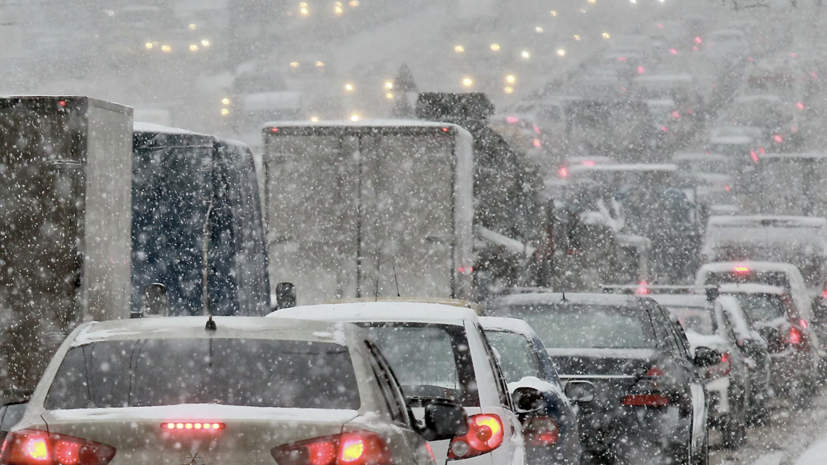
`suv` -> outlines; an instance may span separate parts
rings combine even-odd
[[[590,382],[594,385],[594,400],[582,404],[578,412],[582,444],[589,453],[613,458],[616,463],[634,463],[640,453],[682,463],[706,463],[708,455],[707,401],[698,367],[707,367],[720,363],[721,353],[705,347],[697,347],[692,357],[685,335],[656,302],[649,298],[614,294],[564,294],[548,292],[505,296],[492,301],[485,310],[488,315],[524,319],[536,330],[558,369],[563,383]]]
[[[736,298],[752,323],[752,327],[760,333],[767,342],[771,364],[771,382],[776,392],[789,396],[791,400],[804,404],[809,400],[819,382],[818,373],[819,360],[818,349],[807,320],[802,319],[793,303],[788,291],[781,287],[756,284],[722,284],[719,288],[722,295],[730,295]]]
[[[354,325],[289,320],[266,320],[260,317],[174,317],[91,322],[76,328],[57,352],[35,390],[22,419],[12,429],[3,445],[0,464],[42,463],[70,465],[119,465],[133,463],[238,463],[294,465],[436,465],[424,437],[449,437],[466,432],[466,417],[460,406],[444,402],[427,407],[424,428],[412,419],[393,374],[377,347]]]
[[[473,310],[448,303],[433,303],[390,300],[386,301],[353,302],[293,307],[272,312],[268,317],[353,322],[365,329],[387,358],[399,379],[404,396],[417,414],[421,412],[421,408],[436,399],[448,399],[463,406],[468,416],[469,433],[447,440],[430,441],[434,453],[440,463],[446,460],[459,462],[463,465],[524,464],[525,455],[521,433],[522,426],[514,410],[503,373],[480,325],[477,315]]]

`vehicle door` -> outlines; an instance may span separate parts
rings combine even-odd
[[[415,420],[406,402],[399,384],[389,364],[377,346],[369,341],[365,341],[369,355],[370,363],[387,408],[393,420],[392,426],[388,428],[389,434],[393,436],[388,443],[390,447],[394,448],[393,455],[395,463],[401,458],[407,460],[398,465],[432,465],[435,459],[426,442],[416,430]]]
[[[737,384],[742,391],[747,393],[749,386],[749,369],[756,366],[756,361],[749,357],[746,352],[742,349],[737,336],[730,316],[720,303],[716,301],[715,306],[715,317],[719,329],[719,333],[729,344],[730,348],[727,353],[730,359],[730,379],[732,383]]]
[[[667,337],[667,341],[674,361],[675,367],[682,375],[681,381],[685,383],[683,387],[686,394],[685,404],[681,405],[679,413],[681,419],[686,419],[691,439],[692,455],[700,453],[705,437],[707,410],[707,402],[702,379],[693,361],[687,338],[679,322],[667,311],[658,305],[653,303],[653,311],[660,317],[655,319],[657,324],[663,324]]]

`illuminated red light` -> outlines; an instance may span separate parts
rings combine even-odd
[[[639,286],[636,292],[639,295],[648,295],[650,292],[647,281],[640,281]]]
[[[777,135],[777,134],[773,136],[773,140],[777,143],[781,143],[783,142],[783,138],[781,135]]]
[[[745,266],[738,266],[734,267],[734,272],[740,274],[745,274],[750,272],[749,268]]]
[[[766,154],[765,149],[762,147],[760,147],[759,150],[760,154],[762,155]]]
[[[271,132],[275,133],[279,132],[279,129],[277,128],[271,128]]]
[[[808,321],[804,319],[801,319],[800,322],[800,326],[801,324],[802,328],[807,329],[809,325]]]
[[[731,189],[732,188],[728,185],[725,185],[725,191],[730,191]]]
[[[748,57],[748,61],[750,62],[754,62],[754,58],[752,57]]]
[[[532,143],[535,148],[540,148],[542,144],[541,140],[537,138],[534,138]]]
[[[672,48],[672,49],[669,50],[671,54],[676,55],[678,53],[677,49]]]
[[[474,270],[473,266],[469,266],[465,267],[461,266],[457,267],[457,271],[462,274],[470,274],[474,272]]]
[[[533,129],[536,134],[541,134],[541,131],[539,127],[535,124],[534,126],[533,124]]]
[[[826,289],[824,290],[823,290],[822,294],[822,298],[823,298],[827,299],[827,289]]]
[[[629,395],[624,398],[621,405],[628,406],[658,407],[669,406],[669,400],[667,396],[656,394],[640,394],[636,395]]]
[[[627,61],[627,57],[618,57],[617,59],[618,61],[623,62]]]
[[[791,326],[788,337],[788,342],[793,345],[797,345],[801,343],[801,335],[800,331],[796,328]]]
[[[753,162],[758,163],[759,161],[759,157],[757,153],[753,150],[750,155]]]
[[[587,166],[595,166],[595,162],[591,160],[585,160],[581,162],[582,165]]]
[[[479,414],[468,417],[468,433],[463,436],[453,438],[449,450],[449,459],[453,460],[468,458],[481,455],[492,451],[498,448],[502,443],[504,435],[504,430],[502,422],[499,416],[492,414]],[[464,442],[467,446],[467,453],[461,456],[457,456],[455,452],[458,448],[453,445],[458,442]]]
[[[639,74],[644,74],[645,72],[645,68],[642,66],[638,66],[637,70]]]
[[[663,29],[664,28],[663,24],[657,24],[657,26],[659,29]]]
[[[67,102],[64,100],[60,100],[59,102],[58,100],[58,105],[65,108],[67,106]]]
[[[800,110],[804,110],[805,107],[803,103],[799,102],[796,105],[796,107]]]
[[[506,121],[510,124],[515,124],[519,122],[520,121],[518,117],[512,116],[508,116],[507,118],[506,116]]]
[[[197,422],[189,422],[183,423],[170,422],[161,424],[161,428],[167,430],[218,430],[225,429],[226,425],[223,423]]]
[[[662,126],[661,129],[664,132],[668,132],[668,128],[666,126]]]
[[[700,49],[696,46],[694,46],[692,47],[693,51],[697,51]]]
[[[569,176],[569,172],[567,168],[566,167],[562,167],[559,171],[559,175],[563,178],[565,178]]]
[[[448,132],[451,130],[447,127],[443,127],[442,130],[442,131],[447,133]]]
[[[695,37],[694,42],[697,44],[702,44],[703,42],[702,38],[700,37]]]
[[[680,118],[680,115],[678,111],[673,111],[672,114],[673,118]]]

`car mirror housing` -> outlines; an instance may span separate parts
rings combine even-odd
[[[594,386],[591,382],[583,381],[569,381],[565,387],[565,393],[569,400],[576,403],[584,403],[591,402],[594,398]]]
[[[537,389],[532,387],[519,387],[514,390],[512,394],[512,399],[515,407],[518,413],[530,413],[542,409],[545,404],[545,399],[543,393]]]
[[[467,434],[468,430],[468,418],[464,409],[461,405],[442,399],[434,399],[427,403],[425,408],[423,437],[427,440],[432,441],[444,440]]]
[[[696,367],[703,368],[716,365],[721,363],[721,353],[715,350],[707,347],[698,347],[695,351],[693,362]]]

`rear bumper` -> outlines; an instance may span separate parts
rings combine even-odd
[[[770,355],[770,373],[771,371],[770,383],[773,390],[777,393],[783,395],[789,395],[803,384],[811,384],[816,374],[816,369],[812,360],[812,355],[808,353],[788,349],[784,352],[778,353]]]
[[[667,407],[619,407],[615,409],[590,412],[584,415],[582,409],[580,415],[580,424],[581,440],[584,450],[600,453],[608,451],[613,445],[622,444],[628,444],[632,447],[636,444],[655,444],[663,446],[679,448],[688,443],[691,435],[691,416],[681,417],[679,406],[669,406]]]

